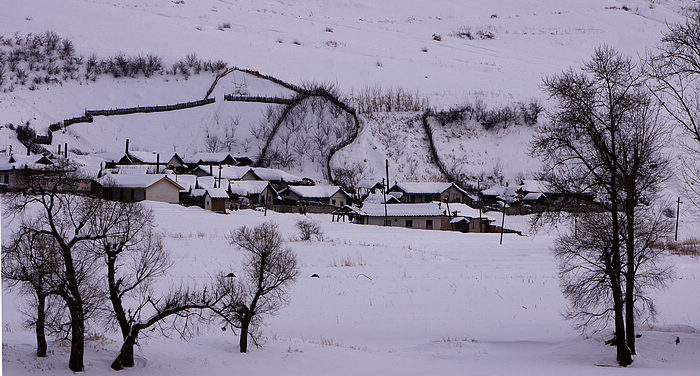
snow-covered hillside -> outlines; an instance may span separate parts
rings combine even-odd
[[[321,1],[286,2],[282,1],[88,1],[80,0],[23,2],[7,0],[0,18],[0,34],[41,33],[49,29],[74,42],[78,54],[106,58],[124,51],[128,56],[154,54],[162,57],[165,67],[192,52],[205,59],[220,59],[232,66],[255,69],[292,83],[325,82],[334,84],[348,101],[368,87],[401,88],[428,100],[432,108],[440,109],[481,100],[491,108],[539,99],[546,102],[539,86],[543,77],[581,63],[599,44],[609,44],[635,57],[654,47],[667,23],[679,21],[686,1],[526,1],[506,0],[489,2]],[[284,95],[288,90],[237,71],[220,82],[213,94],[217,104],[169,113],[97,117],[94,123],[73,124],[65,133],[56,132],[53,149],[61,142],[83,152],[122,152],[125,138],[129,138],[134,149],[190,154],[204,149],[205,130],[221,132],[234,125],[234,142],[230,151],[256,156],[262,145],[250,132],[261,123],[267,105],[223,102],[223,95],[244,87],[249,95]],[[134,78],[102,76],[95,81],[81,80],[39,86],[35,91],[24,85],[0,95],[0,124],[28,124],[44,135],[49,124],[81,114],[86,109],[169,104],[203,98],[215,75],[206,72],[186,77],[171,75]],[[425,147],[425,133],[416,125],[405,127],[405,119],[420,115],[412,113],[388,113],[362,119],[364,124],[359,141],[339,153],[335,161],[361,161],[369,175],[381,176],[383,160],[388,158],[398,179],[440,179]],[[531,129],[521,128],[504,132],[473,131],[455,136],[450,130],[436,130],[437,145],[448,163],[470,176],[488,176],[500,170],[508,180],[537,171],[537,163],[525,155]],[[323,178],[323,167],[301,162],[289,169],[317,180]],[[0,149],[21,148],[11,130],[0,128]],[[391,145],[387,140],[406,139],[405,143]]]

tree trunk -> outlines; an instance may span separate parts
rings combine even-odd
[[[116,263],[117,253],[111,250],[112,246],[108,244],[105,252],[107,256],[107,272],[108,278],[109,298],[113,307],[113,311],[122,333],[123,340],[126,340],[131,330],[131,328],[119,294],[119,284],[116,280]],[[134,363],[133,355],[134,357],[133,345],[124,353],[124,358],[121,362],[123,367],[133,367]]]
[[[125,367],[133,367],[133,348],[136,342],[139,332],[138,330],[132,330],[130,334],[126,337],[122,346],[119,353],[111,365],[111,368],[115,370],[121,370]],[[130,364],[126,364],[130,361]]]
[[[240,353],[247,353],[248,332],[249,330],[250,318],[245,318],[241,323],[240,342],[239,340],[240,349]]]
[[[619,365],[625,367],[632,364],[632,360],[630,350],[625,339],[625,325],[623,315],[623,309],[622,292],[620,286],[613,287],[614,308],[615,316],[615,335],[617,351],[617,361]]]
[[[36,330],[37,348],[37,357],[47,357],[47,344],[45,336],[45,312],[46,296],[37,290],[38,305],[37,310]]]
[[[84,364],[83,360],[84,356],[84,321],[82,317],[82,306],[80,309],[76,308],[70,309],[71,317],[71,332],[72,336],[71,341],[71,349],[69,361],[69,368],[74,372],[82,372],[84,369]]]
[[[625,300],[626,338],[628,347],[631,353],[636,355],[635,340],[636,340],[634,318],[634,310],[635,298],[634,294],[635,288],[635,241],[634,218],[634,207],[627,207],[627,237],[626,242],[627,258]]]
[[[624,304],[621,283],[622,272],[621,261],[621,251],[620,236],[621,232],[619,218],[619,204],[617,176],[617,166],[614,158],[616,158],[616,125],[611,122],[610,133],[610,165],[611,175],[610,190],[612,225],[612,250],[611,267],[609,268],[612,290],[615,319],[615,326],[617,350],[617,361],[619,365],[626,366],[632,363],[631,355],[625,339],[625,332],[623,312]],[[615,118],[614,114],[611,106],[611,119]]]

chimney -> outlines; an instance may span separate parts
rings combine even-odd
[[[158,152],[157,156],[156,169],[156,173],[160,173],[159,169],[160,159],[160,155]]]
[[[125,153],[128,153],[129,151],[129,139],[126,139],[125,146]]]

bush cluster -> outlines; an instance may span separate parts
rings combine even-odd
[[[116,78],[161,75],[182,75],[187,77],[191,74],[198,74],[202,72],[221,72],[229,66],[223,60],[202,60],[195,54],[190,54],[177,61],[167,68],[161,57],[151,54],[128,56],[121,52],[106,58],[100,58],[93,54],[87,57],[77,53],[74,43],[70,39],[62,38],[55,32],[47,31],[42,33],[14,34],[8,37],[0,35],[0,91],[10,92],[19,86],[28,86],[31,91],[43,84],[61,84],[69,80],[94,81],[101,75],[111,75]]]

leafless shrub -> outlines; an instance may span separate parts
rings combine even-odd
[[[225,22],[223,23],[218,25],[218,30],[223,31],[224,31],[231,28],[231,23],[229,22]]]
[[[372,87],[368,86],[357,92],[352,91],[348,97],[348,101],[361,113],[383,112],[425,111],[429,106],[428,99],[420,95],[417,91],[411,92],[402,88],[384,88],[378,85]]]
[[[428,48],[425,46],[421,48],[420,51],[424,53],[427,53],[428,52]]]
[[[311,241],[313,237],[318,241],[322,241],[324,237],[323,232],[321,229],[320,224],[314,221],[307,219],[301,219],[296,222],[296,226],[299,230],[300,236],[300,240],[305,241]]]

